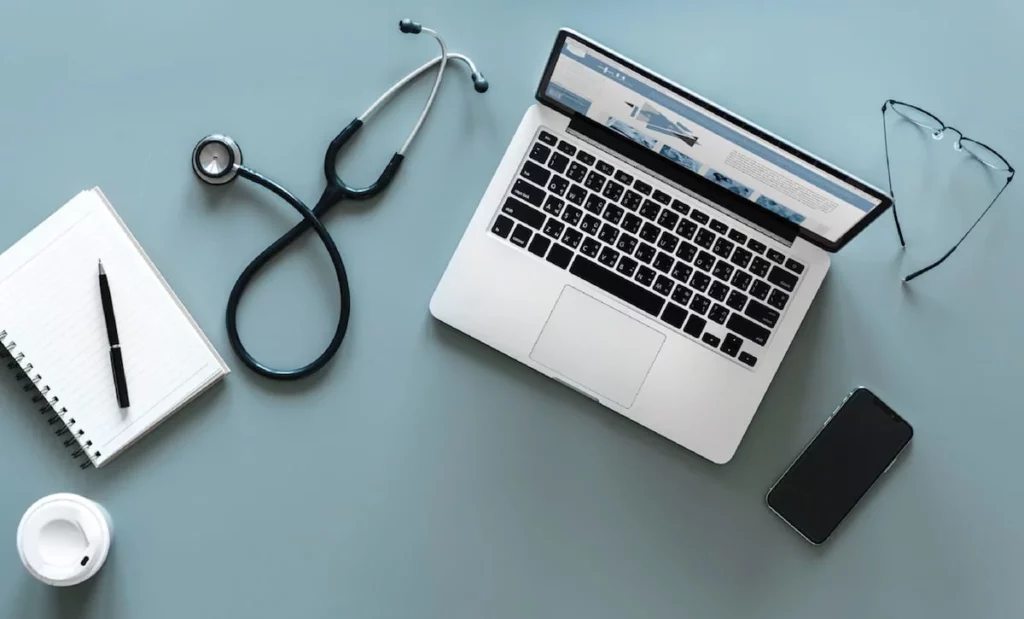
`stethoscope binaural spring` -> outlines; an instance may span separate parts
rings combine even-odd
[[[231,346],[245,365],[260,375],[276,380],[294,380],[310,376],[324,367],[336,354],[346,334],[350,311],[350,290],[343,260],[333,238],[320,218],[342,199],[364,200],[380,194],[391,182],[404,159],[404,154],[418,133],[435,100],[448,60],[460,61],[468,67],[476,91],[482,93],[487,91],[489,85],[470,58],[462,54],[448,52],[445,42],[435,31],[405,18],[399,25],[401,32],[415,34],[425,32],[433,36],[441,47],[441,54],[410,73],[385,92],[364,112],[345,127],[332,141],[326,151],[324,169],[327,185],[317,203],[312,209],[276,182],[244,165],[241,149],[231,137],[218,134],[208,136],[199,141],[192,154],[193,171],[202,181],[212,185],[222,185],[241,177],[268,189],[291,205],[302,217],[302,221],[261,252],[241,273],[231,291],[226,310],[226,325]],[[237,316],[239,302],[255,274],[273,258],[312,227],[328,252],[337,277],[340,299],[340,308],[338,322],[334,335],[325,350],[308,365],[289,370],[274,369],[256,360],[245,348],[238,333]],[[347,185],[337,174],[337,162],[341,149],[364,124],[370,118],[408,84],[435,66],[438,70],[425,106],[404,144],[392,157],[376,181],[366,187],[357,188]]]

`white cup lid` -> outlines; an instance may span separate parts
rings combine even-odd
[[[19,526],[17,539],[19,554],[26,568],[38,579],[51,585],[66,586],[77,584],[91,577],[103,564],[108,554],[111,538],[110,524],[104,512],[96,503],[74,494],[55,494],[43,498],[32,505],[23,517]]]

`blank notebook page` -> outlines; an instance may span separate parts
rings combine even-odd
[[[30,377],[39,376],[38,387],[48,387],[47,398],[59,400],[54,407],[73,431],[83,430],[78,442],[92,441],[86,452],[94,465],[102,465],[229,372],[223,362],[98,189],[80,194],[0,257],[0,330],[8,332],[6,343],[14,343],[12,353],[24,353],[22,367],[31,362]],[[107,274],[117,321],[131,406],[120,410],[116,398],[98,282],[98,263],[101,259]]]

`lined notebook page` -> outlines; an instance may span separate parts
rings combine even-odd
[[[226,367],[97,189],[78,196],[0,257],[0,330],[8,331],[8,339],[33,367],[31,371],[67,411],[64,417],[75,419],[74,429],[84,429],[83,439],[93,441],[86,453],[99,467],[228,372]],[[98,263],[101,259],[107,272],[116,315],[131,404],[129,409],[118,408],[111,370],[108,343],[98,284]]]

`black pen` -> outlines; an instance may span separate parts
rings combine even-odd
[[[100,259],[99,264],[99,282],[101,298],[110,349],[110,358],[116,395],[120,408],[129,408],[129,398],[126,378],[114,311],[110,290],[106,273]]]

